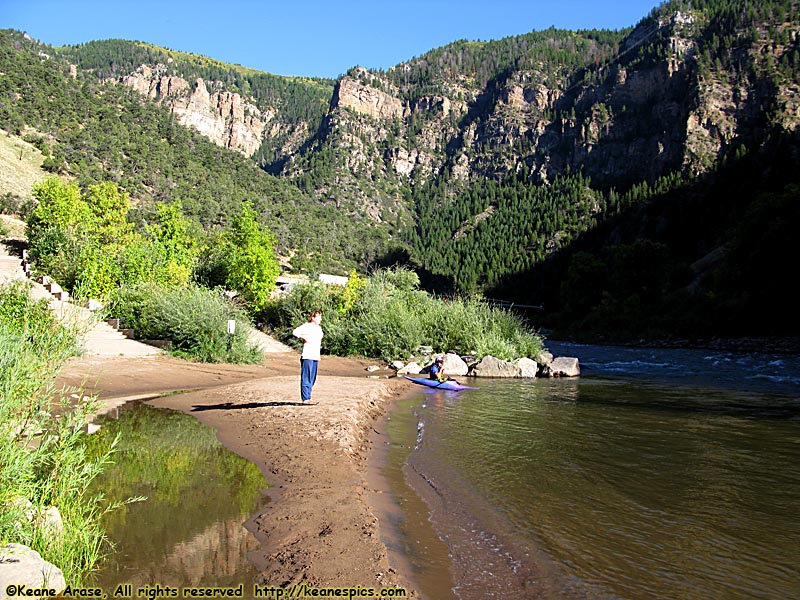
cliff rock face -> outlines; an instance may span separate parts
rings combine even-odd
[[[300,180],[322,200],[368,213],[378,222],[400,218],[409,188],[443,176],[455,186],[482,178],[496,179],[525,168],[534,183],[546,184],[567,173],[584,173],[595,185],[620,189],[678,171],[695,175],[707,172],[730,152],[742,147],[758,147],[771,126],[793,133],[800,122],[800,88],[796,75],[776,79],[774,65],[790,64],[798,50],[800,26],[796,20],[733,26],[724,31],[701,11],[676,11],[647,17],[621,41],[605,46],[609,53],[593,61],[576,49],[575,62],[533,58],[538,50],[533,46],[502,58],[507,61],[489,77],[458,65],[462,51],[441,49],[382,73],[356,67],[338,81],[321,125],[304,118],[284,119],[272,109],[259,109],[237,93],[222,90],[222,84],[165,75],[167,68],[143,66],[120,81],[170,108],[180,119],[221,145],[251,155],[269,138],[275,155],[264,159],[272,172]],[[554,33],[550,40],[543,31],[535,43],[550,50],[572,42]],[[735,40],[727,46],[715,42],[716,36]]]
[[[406,109],[399,99],[378,89],[373,88],[349,77],[344,77],[338,82],[332,102],[334,106],[349,108],[358,113],[375,118],[388,119],[404,117]]]
[[[142,94],[170,108],[181,124],[191,127],[221,146],[241,152],[249,156],[257,151],[273,116],[271,112],[259,110],[254,104],[246,101],[240,94],[221,90],[209,92],[205,81],[198,78],[191,84],[181,77],[163,75],[164,68],[142,65],[135,73],[122,77],[121,82]]]
[[[800,121],[800,89],[791,79],[777,86],[765,80],[757,65],[762,60],[779,62],[794,50],[800,35],[798,23],[786,22],[781,27],[781,39],[790,40],[782,46],[771,41],[769,28],[763,26],[754,40],[739,32],[740,47],[719,59],[703,59],[709,24],[700,13],[678,11],[643,21],[622,43],[615,58],[602,65],[586,68],[582,79],[547,78],[546,67],[508,70],[483,87],[468,77],[436,82],[437,94],[416,95],[414,87],[398,88],[389,77],[357,67],[338,82],[325,127],[319,132],[316,150],[327,147],[341,159],[334,165],[336,185],[351,183],[351,192],[374,203],[377,197],[396,205],[401,186],[422,182],[445,172],[453,182],[483,177],[495,178],[526,165],[542,184],[568,172],[583,172],[601,185],[624,186],[677,171],[699,174],[707,171],[738,144],[757,143],[768,121],[792,132]],[[297,162],[289,163],[284,173],[291,176],[299,172]],[[755,63],[755,68],[740,66]]]

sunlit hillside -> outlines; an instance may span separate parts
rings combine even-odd
[[[2,132],[0,136],[0,197],[5,198],[11,197],[22,200],[30,198],[33,185],[44,178],[48,174],[40,168],[45,158],[40,151],[31,144],[13,135]]]

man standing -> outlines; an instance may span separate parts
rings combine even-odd
[[[316,310],[311,313],[308,322],[294,329],[292,334],[303,341],[303,347],[301,357],[301,399],[303,404],[311,405],[319,403],[311,400],[311,394],[316,378],[321,349],[321,341],[323,337],[323,331],[320,325],[322,318],[322,311]]]

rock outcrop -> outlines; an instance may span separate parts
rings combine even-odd
[[[519,48],[496,47],[496,53],[510,53],[484,78],[458,63],[469,56],[471,49],[450,45],[392,68],[388,74],[356,67],[336,82],[324,119],[318,103],[320,121],[307,115],[286,117],[284,109],[266,108],[215,82],[172,76],[165,65],[145,65],[118,80],[170,108],[180,120],[221,145],[249,155],[266,147],[270,172],[310,180],[319,199],[369,215],[375,222],[401,223],[408,210],[407,190],[445,174],[454,189],[471,181],[500,178],[524,169],[533,184],[547,184],[568,173],[583,173],[599,189],[624,189],[641,182],[654,183],[660,176],[678,172],[692,176],[707,173],[738,148],[758,148],[769,131],[797,132],[800,121],[800,86],[794,78],[758,66],[791,64],[800,33],[798,20],[777,19],[772,22],[719,24],[702,10],[671,10],[667,7],[643,19],[618,45],[575,34],[575,40],[544,32],[535,42],[519,38]],[[573,61],[531,59],[545,50],[568,53],[564,46],[573,47]],[[725,37],[738,40],[735,48],[713,48],[709,40]],[[579,48],[580,43],[601,48],[598,55]]]
[[[697,176],[713,168],[737,143],[758,144],[759,127],[766,127],[766,107],[770,107],[769,120],[789,131],[797,130],[800,119],[800,86],[788,79],[777,85],[757,80],[757,72],[726,66],[719,61],[701,64],[705,38],[713,25],[694,11],[677,11],[643,20],[623,42],[616,57],[601,66],[587,66],[580,79],[549,77],[546,65],[521,62],[485,84],[456,73],[450,78],[441,74],[459,69],[440,65],[430,82],[410,79],[407,87],[397,83],[398,79],[357,67],[339,81],[331,103],[327,128],[320,132],[318,147],[329,146],[344,161],[333,179],[378,209],[382,220],[387,203],[374,202],[376,197],[400,195],[403,184],[425,182],[446,171],[454,184],[526,169],[541,183],[547,183],[566,173],[582,172],[598,186],[621,187],[645,180],[651,183],[664,174],[680,171]],[[786,61],[792,44],[769,44],[770,34],[764,30],[762,39],[736,51],[757,58],[769,53],[774,62]],[[797,23],[781,24],[780,36],[792,41],[800,35]],[[405,70],[416,61],[436,61],[439,57],[423,57],[394,68]],[[290,176],[304,172],[296,166],[284,172]]]
[[[170,108],[181,124],[191,127],[221,146],[241,152],[248,156],[254,154],[260,147],[268,126],[274,115],[268,111],[262,111],[252,102],[248,101],[238,93],[214,89],[221,86],[211,83],[213,91],[209,91],[207,82],[197,77],[192,84],[180,77],[165,75],[165,68],[158,65],[154,67],[143,65],[135,72],[121,78],[120,82],[157,102]]]
[[[357,80],[350,77],[344,77],[337,83],[331,105],[351,109],[358,113],[375,118],[386,119],[403,118],[407,110],[400,99],[373,87],[363,84]]]

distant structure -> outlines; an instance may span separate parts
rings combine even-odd
[[[282,274],[276,278],[276,291],[278,295],[290,292],[295,285],[309,283],[309,278],[305,275],[290,275]],[[348,283],[350,277],[325,274],[320,273],[318,277],[319,281],[327,285],[338,285],[343,286]]]
[[[324,274],[319,274],[318,278],[320,282],[325,283],[331,285],[339,285],[343,286],[347,284],[349,280],[349,277]]]

